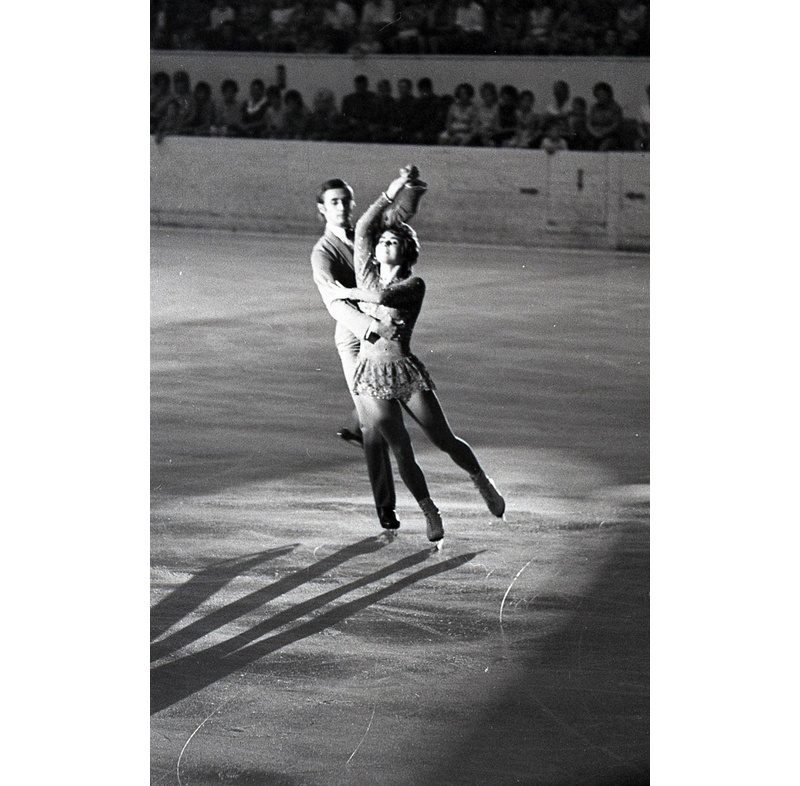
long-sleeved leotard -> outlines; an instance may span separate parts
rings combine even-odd
[[[421,309],[425,293],[425,283],[420,277],[412,276],[383,286],[372,254],[377,234],[382,231],[381,222],[382,212],[391,202],[382,194],[368,209],[355,225],[354,262],[357,288],[377,293],[378,305],[362,304],[362,308],[379,318],[385,315],[402,324],[398,340],[379,339],[373,343],[362,339],[354,380],[354,393],[375,398],[407,400],[415,390],[434,390],[435,386],[425,366],[410,350],[411,335]]]

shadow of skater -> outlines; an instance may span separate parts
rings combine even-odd
[[[227,642],[212,647],[202,652],[154,669],[151,674],[151,714],[158,712],[269,654],[288,645],[318,633],[336,624],[418,582],[461,566],[475,558],[480,552],[463,554],[419,570],[363,597],[345,603],[293,628],[244,647],[239,646],[258,637],[266,632],[296,619],[342,595],[406,569],[427,559],[433,552],[429,549],[425,549],[364,577],[291,608]]]
[[[353,557],[369,554],[385,547],[386,541],[377,537],[369,537],[344,547],[313,564],[213,611],[151,646],[151,661],[156,660],[181,648],[248,613],[254,611],[266,603],[342,564]],[[285,549],[293,549],[294,545]]]
[[[151,641],[157,638],[203,603],[233,579],[258,565],[288,553],[300,544],[292,544],[288,546],[271,549],[251,555],[236,557],[215,563],[200,571],[152,607],[150,613],[150,635]]]

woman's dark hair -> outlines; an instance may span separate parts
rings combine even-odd
[[[378,238],[385,232],[390,232],[397,236],[399,242],[401,255],[404,262],[410,267],[414,265],[418,259],[420,250],[420,246],[417,234],[413,228],[406,223],[400,222],[380,230],[378,234]]]
[[[352,198],[353,195],[353,188],[345,181],[338,178],[325,180],[319,187],[316,199],[317,204],[324,204],[324,195],[328,190],[337,189],[345,189],[349,191]]]

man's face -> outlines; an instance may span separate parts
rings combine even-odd
[[[319,211],[325,220],[327,224],[342,228],[349,228],[352,223],[352,212],[355,203],[351,191],[345,188],[336,188],[324,191],[322,204],[317,203]]]

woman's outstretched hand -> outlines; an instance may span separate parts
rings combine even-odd
[[[414,165],[409,164],[400,169],[400,176],[391,182],[387,188],[385,193],[390,200],[394,200],[398,193],[410,182],[419,179],[419,169]]]

